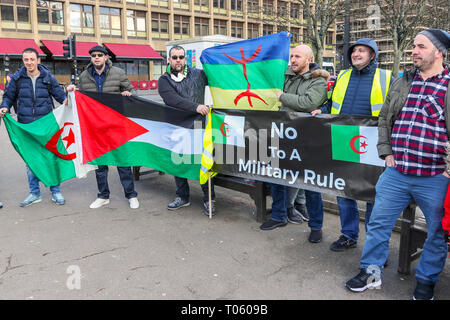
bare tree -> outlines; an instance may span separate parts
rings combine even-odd
[[[410,46],[415,36],[421,29],[432,27],[438,27],[438,24],[447,23],[448,27],[448,10],[449,0],[417,0],[413,1],[409,0],[375,0],[380,9],[381,18],[385,24],[388,34],[392,37],[393,45],[393,52],[394,58],[392,71],[394,76],[398,75],[401,59],[405,50]],[[441,12],[447,12],[447,17],[436,19],[435,18],[441,16]]]
[[[307,31],[307,39],[304,39],[304,42],[310,43],[314,54],[316,63],[322,66],[323,60],[323,54],[325,46],[327,34],[329,29],[339,15],[342,14],[345,4],[345,0],[297,0],[303,8],[304,26]]]

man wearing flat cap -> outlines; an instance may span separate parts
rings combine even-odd
[[[383,266],[388,256],[390,235],[398,217],[413,199],[421,209],[426,219],[428,233],[416,271],[416,287],[413,295],[413,299],[434,299],[434,287],[444,266],[448,251],[441,222],[444,214],[443,205],[450,177],[446,171],[445,148],[450,136],[450,66],[443,63],[450,45],[450,36],[445,30],[429,29],[418,33],[414,39],[412,55],[414,67],[393,83],[379,115],[379,132],[378,151],[379,157],[386,160],[386,169],[380,177],[376,186],[376,197],[371,217],[367,229],[366,238],[360,264],[360,273],[346,283],[347,288],[357,293],[367,289],[380,286]]]
[[[86,70],[81,73],[79,80],[79,90],[112,93],[119,93],[123,96],[130,96],[137,93],[133,86],[122,69],[113,66],[109,59],[107,50],[101,46],[95,46],[88,51],[91,56],[91,61]],[[104,165],[99,165],[96,171],[96,178],[99,192],[96,200],[90,206],[91,209],[99,208],[110,203],[109,199],[110,193],[107,179],[108,175],[108,166]],[[131,167],[117,167],[121,183],[123,187],[125,195],[129,202],[130,208],[136,209],[140,206],[137,198],[137,193],[134,188],[133,176]],[[75,90],[72,84],[66,89],[69,91]]]

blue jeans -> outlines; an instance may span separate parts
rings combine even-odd
[[[339,210],[340,217],[341,223],[341,233],[351,240],[358,241],[360,216],[356,200],[339,197],[337,197],[337,202]],[[373,207],[373,203],[366,203],[365,222],[365,227],[367,232],[367,225],[370,219],[371,214]]]
[[[125,196],[128,199],[135,197],[137,197],[137,193],[134,189],[134,185],[133,176],[132,172],[131,167],[117,167],[118,172],[120,179],[122,185],[124,190]],[[108,170],[109,172],[108,166],[104,165],[99,165],[97,170],[95,171],[98,188],[99,192],[98,194],[98,198],[105,199],[109,199],[110,192],[107,179],[108,177]]]
[[[287,199],[287,208],[293,208],[295,205],[295,203],[301,204],[305,204],[306,203],[305,194],[305,190],[294,187],[286,187]]]
[[[322,230],[324,212],[323,211],[323,204],[322,200],[321,193],[309,190],[305,190],[306,201],[306,205],[309,216],[308,226],[313,230]]]
[[[182,199],[182,200],[187,201],[189,202],[190,196],[190,190],[189,186],[188,181],[186,178],[174,177],[175,178],[176,190],[176,195]],[[203,202],[205,202],[209,201],[209,190],[208,183],[206,183],[201,185],[201,188],[203,192]],[[212,178],[211,181],[211,200],[215,200],[214,182],[214,178]]]
[[[39,180],[30,169],[27,165],[26,167],[27,171],[27,176],[29,185],[30,193],[36,195],[40,196],[40,189]],[[52,186],[51,185],[50,190],[52,194],[59,193],[60,193],[60,185],[55,185],[57,186]]]
[[[401,212],[414,200],[425,215],[428,232],[423,251],[416,269],[416,278],[428,283],[436,283],[439,279],[439,275],[444,266],[448,252],[441,223],[444,213],[443,205],[448,185],[450,180],[441,174],[435,176],[421,177],[401,174],[393,167],[387,167],[379,179],[376,186],[376,196],[373,211],[369,222],[363,251],[360,263],[362,268],[366,269],[370,267],[377,268],[381,272],[388,255],[390,235]]]
[[[286,196],[286,188],[284,185],[280,185],[271,183],[270,184],[272,199],[272,212],[271,219],[280,222],[285,222],[287,219]]]

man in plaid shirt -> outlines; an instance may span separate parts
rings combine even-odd
[[[346,287],[355,293],[381,285],[381,277],[384,263],[388,257],[389,241],[394,225],[402,211],[414,200],[424,213],[427,222],[428,234],[416,271],[417,283],[413,299],[434,299],[434,287],[444,266],[447,254],[447,248],[441,223],[444,212],[443,205],[450,177],[445,170],[445,147],[450,135],[450,119],[448,118],[450,110],[450,66],[444,63],[444,58],[450,45],[450,36],[445,30],[429,29],[418,33],[414,40],[412,56],[414,67],[393,83],[380,113],[379,120],[379,133],[378,152],[380,157],[386,161],[386,169],[380,177],[376,186],[376,196],[372,215],[369,223],[360,264],[361,268],[360,273],[346,283]]]

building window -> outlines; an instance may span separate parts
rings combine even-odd
[[[121,28],[121,9],[117,8],[104,7],[100,7],[100,24],[101,34],[107,36],[115,37],[119,37],[122,35]]]
[[[293,44],[299,44],[300,42],[300,28],[291,28],[292,39],[291,42]]]
[[[209,0],[194,0],[194,10],[197,12],[201,12],[208,13],[209,11]]]
[[[158,51],[158,55],[159,54],[165,59],[161,60],[160,59],[153,61],[153,80],[158,80],[160,76],[164,74],[166,72],[167,66],[167,56],[166,51]]]
[[[213,0],[213,7],[216,8],[222,9],[226,9],[225,0]]]
[[[157,7],[168,8],[168,0],[151,0],[151,6],[153,7]]]
[[[248,23],[248,39],[255,38],[255,37],[259,37],[259,25],[254,23]]]
[[[146,26],[146,12],[144,11],[127,10],[127,21],[128,37],[133,38],[145,38],[147,37]]]
[[[294,19],[298,19],[299,17],[299,5],[294,3],[291,3],[290,16],[290,17]]]
[[[93,7],[93,6],[88,5],[74,4],[70,4],[70,23],[71,31],[78,34],[85,35],[93,35],[94,33]]]
[[[328,31],[327,34],[326,41],[326,45],[330,45],[329,46],[333,45],[333,32]]]
[[[63,7],[63,3],[59,2],[47,1],[37,1],[37,12],[38,28],[39,32],[44,33],[60,34],[64,34],[64,28]]]
[[[209,19],[205,18],[200,18],[196,17],[195,20],[195,36],[204,36],[209,35]]]
[[[152,38],[157,39],[169,39],[169,16],[168,14],[158,13],[152,13]]]
[[[146,6],[146,0],[126,0],[127,3],[138,5],[142,5]]]
[[[190,9],[189,4],[189,0],[173,0],[173,8],[175,9],[189,11]]]
[[[263,36],[272,34],[273,32],[273,26],[271,25],[263,25]]]
[[[189,38],[190,36],[190,17],[186,16],[184,16],[174,15],[174,38],[176,39],[180,39]]]
[[[231,10],[240,11],[242,11],[242,0],[231,0]]]
[[[1,26],[2,30],[6,31],[23,32],[31,32],[30,9],[30,0],[0,0]]]
[[[274,7],[273,6],[273,1],[271,0],[264,0],[263,3],[263,13],[266,15],[272,16],[273,14]]]
[[[228,35],[227,34],[227,21],[223,20],[220,20],[214,19],[214,34]]]
[[[248,13],[253,14],[258,14],[259,12],[259,2],[256,0],[252,0],[248,1]],[[255,17],[254,15],[253,17]]]
[[[243,23],[241,22],[233,22],[235,21],[231,22],[231,36],[233,37],[242,38],[243,36]]]

